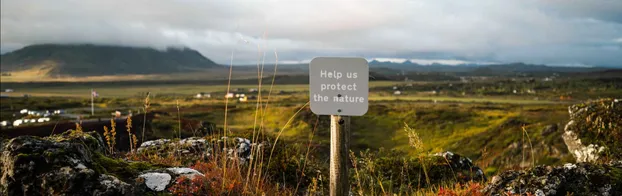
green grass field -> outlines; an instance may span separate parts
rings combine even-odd
[[[446,82],[429,82],[413,83],[372,81],[370,85],[369,108],[367,115],[352,118],[351,150],[355,151],[384,149],[403,151],[408,153],[423,152],[433,153],[449,150],[467,156],[491,173],[507,168],[524,167],[534,163],[561,164],[569,160],[570,156],[560,138],[562,131],[546,134],[541,133],[545,127],[554,124],[562,128],[568,118],[567,107],[584,99],[603,95],[616,94],[620,90],[608,83],[604,85],[586,85],[590,88],[598,88],[604,91],[587,91],[582,99],[559,100],[557,94],[567,94],[567,88],[577,92],[581,90],[563,83],[538,90],[538,94],[520,94],[508,92],[516,88],[525,88],[516,83],[509,87],[487,84],[458,84],[431,94],[429,89],[436,89],[440,86],[449,86]],[[104,116],[118,109],[137,109],[142,107],[146,92],[151,92],[152,111],[163,111],[170,113],[154,120],[154,137],[172,137],[177,118],[211,122],[222,128],[225,122],[224,95],[227,90],[227,85],[164,84],[105,83],[87,84],[73,83],[71,85],[55,84],[48,85],[38,84],[22,86],[7,94],[16,98],[2,99],[2,118],[6,119],[22,108],[44,109],[53,108],[72,109],[82,115],[89,115],[90,89],[96,90],[100,96],[94,100],[98,115]],[[249,137],[261,127],[261,132],[273,138],[280,135],[282,142],[301,144],[311,143],[318,148],[318,157],[326,156],[330,137],[328,117],[314,115],[306,105],[296,116],[298,110],[309,101],[308,84],[278,84],[273,87],[268,101],[269,84],[262,86],[262,107],[268,104],[267,109],[257,110],[256,99],[245,102],[230,100],[228,104],[227,126],[235,136]],[[413,149],[409,144],[409,139],[404,129],[405,124],[414,129],[423,141],[423,149]],[[248,93],[248,89],[258,89],[258,85],[231,85],[229,91],[238,89],[250,96],[258,93]],[[200,92],[211,92],[213,97],[208,99],[194,99],[194,95]],[[534,144],[531,148],[516,148],[526,145],[525,134],[529,135],[530,142]],[[401,95],[393,95],[394,86],[405,92]],[[31,98],[18,98],[24,94],[30,94]],[[531,151],[538,151],[534,158],[529,155]],[[178,117],[177,104],[181,109]],[[488,87],[486,92],[480,86]]]

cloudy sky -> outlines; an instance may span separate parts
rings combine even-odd
[[[306,61],[316,56],[359,56],[367,58],[436,60],[490,62],[520,62],[583,66],[590,65],[622,67],[622,0],[471,0],[467,1],[429,0],[189,0],[137,0],[131,1],[109,0],[57,0],[51,1],[1,0],[1,52],[5,53],[27,45],[46,43],[83,43],[153,47],[161,49],[170,46],[186,46],[197,50],[207,57],[219,63],[229,64],[233,50],[235,64],[253,63],[266,52],[266,61],[274,61],[276,51],[280,62]]]

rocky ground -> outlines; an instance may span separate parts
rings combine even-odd
[[[205,175],[193,169],[182,167],[168,167],[161,165],[156,166],[143,162],[136,162],[119,159],[115,159],[105,156],[104,143],[100,135],[95,132],[70,131],[63,134],[47,137],[21,136],[7,141],[3,141],[2,146],[0,190],[0,195],[143,195],[151,193],[166,192],[166,188],[171,187],[180,177],[192,178]],[[196,160],[210,156],[213,147],[203,138],[187,138],[179,141],[164,140],[164,139],[145,142],[137,149],[137,154],[152,153],[179,153],[179,156],[192,157]],[[236,149],[226,149],[231,158],[239,158],[242,162],[250,159],[250,141],[242,138],[236,138],[232,141]]]
[[[520,195],[529,193],[535,195],[567,195],[567,193],[574,193],[574,195],[622,195],[622,161],[618,161],[607,164],[576,163],[578,164],[567,163],[563,166],[554,167],[548,166],[538,166],[530,169],[519,171],[507,171],[497,176],[493,177],[490,183],[484,190],[492,195],[503,195],[507,193]]]
[[[562,137],[569,150],[576,159],[576,164],[568,163],[562,166],[553,167],[549,166],[541,166],[519,171],[507,171],[493,177],[485,191],[493,195],[516,194],[555,195],[565,195],[570,192],[576,195],[622,195],[622,162],[620,158],[622,151],[622,103],[617,99],[603,99],[574,105],[569,107],[570,120],[566,125]]]

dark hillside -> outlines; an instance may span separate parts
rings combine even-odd
[[[203,56],[197,51],[187,48],[169,48],[165,50],[158,50],[151,48],[128,47],[116,46],[107,46],[86,44],[80,45],[66,45],[45,44],[28,46],[1,56],[1,62],[2,72],[23,71],[33,69],[48,69],[47,76],[88,76],[111,75],[140,74],[155,74],[188,72],[210,68],[219,66],[217,64]]]

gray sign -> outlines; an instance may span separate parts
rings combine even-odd
[[[362,116],[368,111],[368,95],[369,67],[366,59],[362,58],[323,57],[317,57],[312,60],[309,65],[310,85],[310,106],[313,113],[321,115]]]

